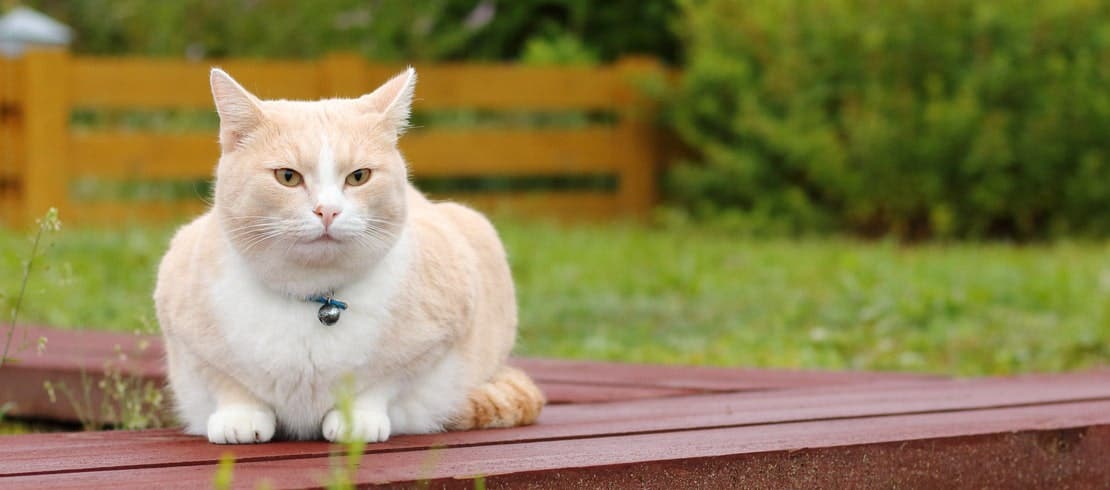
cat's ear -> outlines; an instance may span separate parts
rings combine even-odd
[[[387,123],[399,134],[404,132],[408,125],[415,84],[417,79],[416,71],[409,66],[405,71],[397,75],[369,94],[363,96],[358,100],[372,111],[383,114]]]
[[[213,68],[210,75],[211,90],[220,120],[220,141],[222,149],[226,152],[233,150],[241,144],[245,137],[257,128],[262,122],[263,116],[259,100],[245,89],[228,74],[219,68]]]

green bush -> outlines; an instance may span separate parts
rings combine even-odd
[[[601,3],[588,0],[529,0],[525,1],[465,0],[313,0],[183,0],[161,1],[139,0],[25,0],[28,4],[70,25],[76,33],[73,49],[80,53],[210,57],[240,56],[313,58],[334,50],[357,51],[370,58],[381,60],[516,60],[529,53],[533,62],[611,60],[628,53],[650,53],[671,60],[678,50],[677,38],[665,25],[677,10],[673,0],[625,0]]]
[[[1064,234],[1103,235],[1110,233],[1110,14],[1110,2],[1099,0],[710,0],[680,2],[683,17],[678,26],[686,48],[687,64],[679,92],[668,105],[667,118],[696,156],[673,168],[666,178],[670,196],[696,216],[725,215],[756,229],[777,227],[787,231],[845,231],[916,238],[944,236],[1039,238]]]

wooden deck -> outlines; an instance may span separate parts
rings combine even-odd
[[[532,374],[552,400],[537,425],[522,428],[394,437],[389,442],[367,446],[354,481],[404,486],[427,481],[434,487],[473,488],[477,476],[489,487],[687,487],[708,488],[873,487],[950,488],[1110,488],[1110,370],[1067,374],[960,380],[902,374],[772,371],[635,365],[517,358],[514,362]],[[285,442],[245,446],[219,446],[168,429],[158,430],[23,435],[0,438],[0,488],[204,488],[210,486],[222,454],[234,453],[233,486],[251,489],[264,480],[276,489],[320,486],[342,447],[321,442]],[[106,360],[131,350],[122,366],[143,377],[161,379],[160,348],[157,342],[130,336],[47,331],[49,349],[44,354],[20,353],[22,362],[0,370],[0,401],[17,401],[16,415],[72,418],[64,403],[49,403],[42,386],[44,380],[80,379],[80,373],[100,373]],[[146,349],[136,350],[139,341],[150,342]]]

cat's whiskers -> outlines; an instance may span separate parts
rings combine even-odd
[[[365,216],[360,218],[361,224],[365,227],[380,229],[385,229],[380,225],[393,226],[397,224],[397,221],[390,220],[369,216]]]
[[[370,239],[379,244],[385,245],[396,238],[396,234],[386,229],[375,227],[364,227],[361,233],[355,236],[358,236]]]
[[[377,243],[360,234],[354,235],[353,239],[363,248],[374,248]]]
[[[289,244],[282,254],[285,256],[287,256],[294,246],[295,246],[300,242],[297,240],[289,240]]]
[[[229,234],[236,234],[247,233],[263,229],[269,229],[280,223],[272,222],[264,222],[262,223],[253,223],[228,229],[226,232]]]
[[[396,221],[379,218],[377,218],[370,216],[365,216],[360,219],[363,224],[390,224],[391,227],[393,223],[396,224]]]
[[[240,253],[245,254],[257,246],[272,239],[285,234],[286,230],[279,228],[273,228],[251,237],[243,244],[242,249]]]
[[[241,255],[246,255],[254,248],[262,243],[267,241],[270,237],[264,237],[260,238],[256,238],[244,245],[240,251]]]
[[[228,234],[244,231],[248,231],[253,229],[268,228],[284,224],[286,220],[280,217],[260,215],[243,215],[241,216],[230,216],[226,219],[233,221],[248,221],[247,223],[232,227],[226,230]]]
[[[365,222],[373,222],[387,224],[394,224],[395,221],[376,217],[372,216],[364,216],[359,219]]]
[[[256,223],[252,224],[230,229],[226,231],[227,236],[232,239],[237,240],[250,242],[259,237],[280,230],[278,223]]]
[[[250,226],[261,226],[278,224],[284,221],[283,219],[271,216],[233,216],[228,218],[230,221],[247,221],[247,223],[233,227],[232,229],[237,229]]]
[[[260,220],[281,221],[284,219],[279,217],[267,215],[241,215],[237,216],[229,216],[225,219],[236,220],[250,220],[255,221]]]

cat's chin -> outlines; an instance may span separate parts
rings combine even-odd
[[[288,249],[287,256],[298,263],[308,266],[327,266],[367,253],[356,244],[327,235],[313,239],[298,242],[292,247]]]
[[[308,240],[298,241],[294,246],[289,249],[288,253],[299,258],[302,263],[319,264],[327,263],[337,259],[344,255],[350,255],[353,251],[348,249],[353,248],[351,244],[327,235],[321,237]]]
[[[328,269],[348,267],[351,261],[362,261],[370,259],[375,255],[374,251],[368,249],[356,242],[327,235],[311,238],[303,238],[283,244],[279,243],[268,247],[259,247],[246,253],[241,246],[234,246],[237,256],[257,270],[264,271],[280,271],[293,270],[300,274],[319,269]]]
[[[373,263],[375,254],[356,245],[336,240],[330,240],[323,242],[300,242],[283,249],[254,254],[242,259],[258,280],[270,287],[293,296],[310,296],[338,287],[355,280],[365,271],[365,267],[352,266],[355,264]]]

